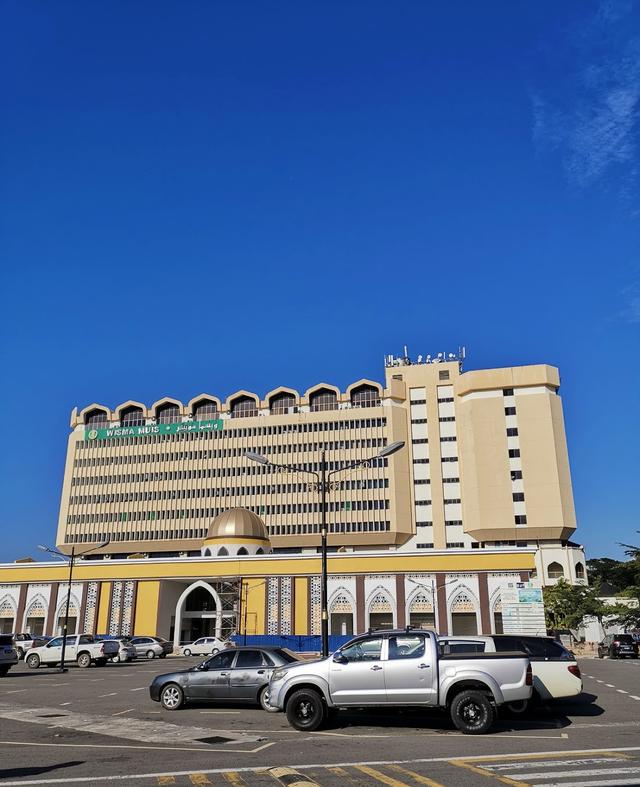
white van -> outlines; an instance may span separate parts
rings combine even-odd
[[[520,635],[459,636],[439,636],[441,654],[518,651],[526,653],[529,657],[533,672],[534,686],[531,700],[507,705],[508,709],[513,713],[523,713],[527,709],[529,702],[547,702],[551,700],[575,696],[581,693],[583,688],[580,670],[574,655],[561,644],[552,638]]]

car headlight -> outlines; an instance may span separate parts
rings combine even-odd
[[[286,674],[286,669],[275,669],[272,674],[271,678],[271,682],[276,682],[282,680]]]

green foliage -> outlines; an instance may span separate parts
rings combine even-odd
[[[572,585],[561,579],[554,586],[543,588],[546,624],[549,630],[562,629],[576,629],[580,624],[585,616],[591,616],[600,621],[606,616],[611,614],[611,608],[606,606],[599,598],[601,592],[599,582],[592,586]]]

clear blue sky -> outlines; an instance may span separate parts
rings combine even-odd
[[[408,344],[414,355],[467,345],[467,369],[546,362],[560,367],[579,528],[576,535],[592,556],[620,554],[615,542],[638,537],[640,222],[640,7],[638,2],[374,2],[59,2],[6,0],[0,11],[1,369],[0,560],[35,554],[37,542],[54,542],[70,410],[96,401],[113,406],[131,397],[150,403],[165,394],[186,400],[203,390],[223,396],[241,387],[263,394],[280,383],[301,389],[323,380],[343,386],[363,376],[382,379],[382,358]]]

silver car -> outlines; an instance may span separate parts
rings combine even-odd
[[[116,642],[119,646],[118,654],[112,657],[111,661],[123,663],[126,662],[131,661],[137,658],[137,653],[135,647],[133,646],[128,638],[114,638],[110,641]]]
[[[162,638],[153,636],[136,636],[131,638],[130,643],[135,649],[137,657],[148,658],[146,659],[164,658],[173,652],[173,644]]]

